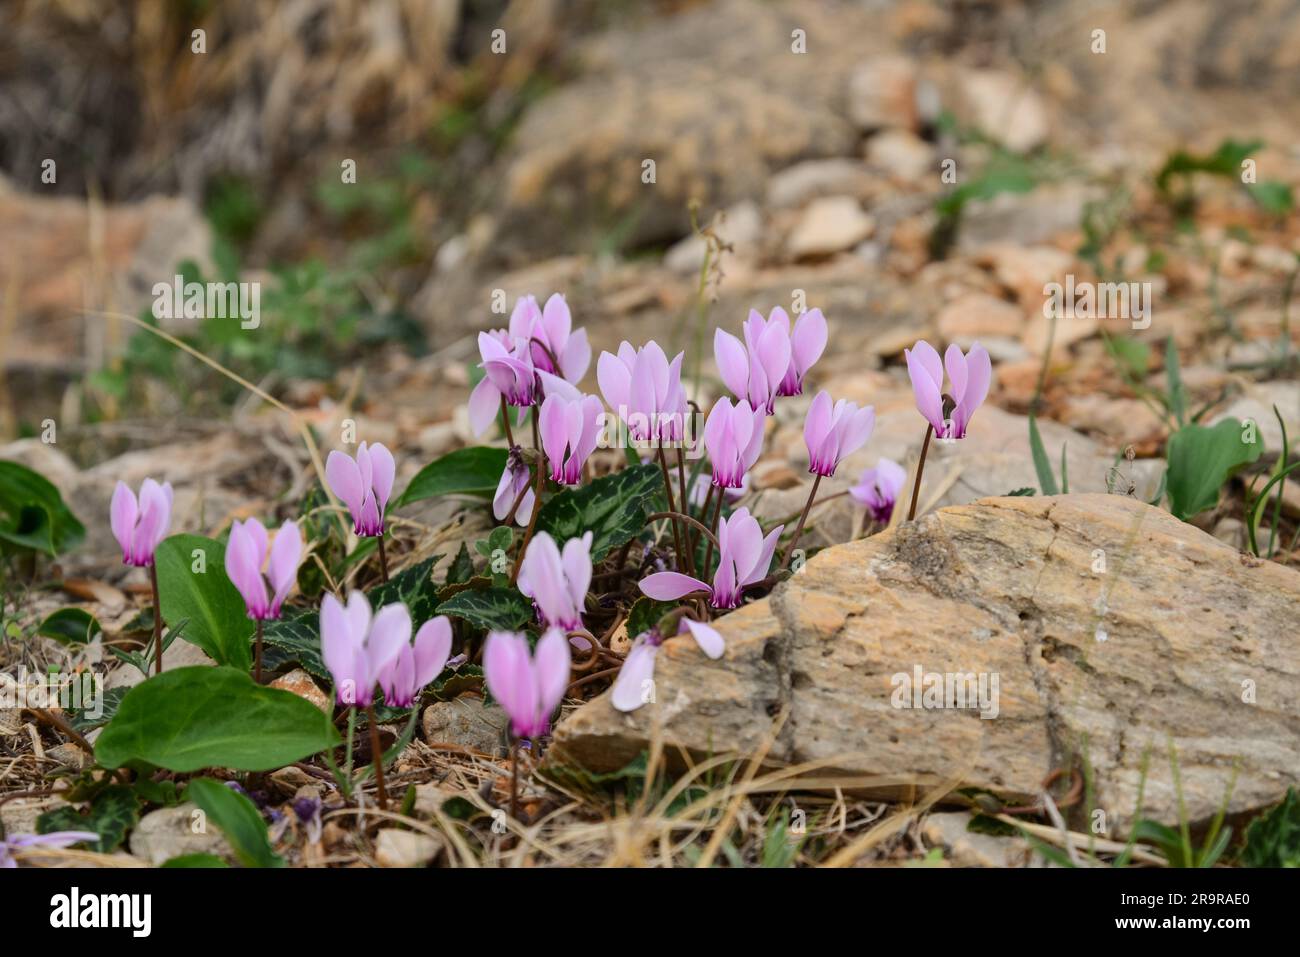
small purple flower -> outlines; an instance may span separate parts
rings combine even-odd
[[[843,399],[833,404],[829,394],[822,390],[813,400],[805,421],[804,435],[809,457],[809,472],[824,477],[833,475],[840,462],[867,442],[874,428],[874,409],[870,406],[860,409],[856,404]]]
[[[725,396],[717,401],[706,420],[704,435],[704,442],[712,467],[712,483],[726,489],[741,489],[746,474],[761,454],[766,416],[762,409],[754,410],[744,398],[733,405]]]
[[[392,707],[405,708],[413,704],[423,689],[441,673],[449,657],[452,641],[452,630],[448,617],[440,615],[424,623],[416,633],[413,644],[402,645],[397,657],[377,676],[387,704]]]
[[[517,499],[520,503],[514,514],[514,522],[525,527],[529,522],[535,502],[535,493],[531,486],[529,468],[523,459],[520,447],[515,445],[508,451],[507,462],[493,499],[493,514],[497,521],[503,521],[509,514]]]
[[[941,363],[938,353],[928,342],[921,340],[910,350],[904,351],[917,408],[933,428],[938,439],[963,439],[974,412],[986,399],[991,379],[991,362],[988,352],[978,343],[974,343],[966,356],[956,344],[950,344]],[[945,367],[952,386],[951,409],[947,409],[943,389]]]
[[[292,520],[283,523],[268,552],[268,535],[264,526],[255,518],[242,523],[236,520],[232,525],[225,553],[225,566],[228,577],[244,598],[248,616],[255,620],[269,620],[279,618],[283,601],[295,583],[302,552],[302,543],[297,526]],[[267,583],[269,578],[271,592],[269,601]],[[264,563],[268,567],[265,577],[262,570]]]
[[[592,576],[591,547],[593,533],[589,531],[581,537],[568,540],[561,551],[547,532],[537,532],[529,543],[519,571],[518,586],[521,593],[533,600],[543,624],[566,632],[584,627],[581,616]],[[578,638],[583,648],[587,640]]]
[[[635,349],[627,341],[621,342],[617,355],[602,351],[597,368],[598,382],[606,403],[626,423],[629,434],[634,441],[679,442],[684,436],[688,404],[681,380],[681,369],[684,353],[679,352],[670,363],[660,345],[651,339],[643,348]]]
[[[540,408],[539,423],[541,443],[551,467],[551,479],[557,483],[573,486],[581,483],[583,465],[599,443],[602,430],[603,405],[598,397],[589,395],[577,400],[568,400],[555,393],[546,397]]]
[[[571,648],[561,629],[551,628],[544,633],[531,655],[526,635],[518,632],[489,631],[483,650],[484,677],[489,691],[510,718],[516,738],[540,737],[548,733],[551,716],[562,700],[568,685],[571,668]]]
[[[33,849],[62,849],[76,843],[95,843],[101,839],[98,833],[86,831],[61,831],[41,834],[16,835],[0,839],[0,869],[17,868],[17,862],[11,854],[15,851]]]
[[[885,524],[889,522],[899,494],[906,480],[906,470],[897,463],[887,458],[880,458],[874,468],[869,468],[863,471],[858,484],[849,489],[849,493],[852,498],[867,509],[875,522]]]
[[[139,498],[121,481],[117,482],[110,506],[110,523],[112,531],[122,549],[124,564],[146,567],[153,564],[156,549],[168,531],[174,491],[169,483],[159,484],[151,478],[145,478],[141,485]]]
[[[715,359],[721,378],[731,392],[738,398],[747,400],[752,408],[764,410],[769,416],[774,410],[774,402],[791,366],[790,318],[782,308],[776,306],[767,319],[753,309],[743,326],[745,343],[720,329],[715,330],[714,347]]]
[[[355,460],[340,451],[331,451],[326,461],[326,476],[332,490],[347,506],[352,517],[356,534],[363,537],[380,537],[384,531],[384,514],[395,479],[395,463],[392,455],[384,445],[377,443],[369,446],[363,441],[358,448]]]
[[[296,798],[291,803],[292,810],[299,823],[305,826],[307,842],[313,844],[320,841],[322,833],[322,801],[316,797],[305,796]]]
[[[696,591],[708,593],[712,607],[729,610],[740,605],[744,588],[761,580],[767,575],[783,525],[776,527],[764,538],[760,524],[745,508],[741,508],[719,523],[717,535],[719,546],[719,565],[712,585],[691,576],[676,572],[661,572],[650,575],[640,582],[640,590],[655,600],[672,601]]]
[[[813,309],[802,314],[796,322],[791,337],[791,353],[790,364],[776,394],[782,396],[802,395],[804,379],[808,371],[821,357],[828,340],[827,322],[819,309]]]
[[[627,656],[611,689],[611,702],[618,711],[631,712],[653,700],[653,677],[657,653],[663,639],[654,628],[637,637]],[[701,649],[709,658],[718,659],[724,652],[724,641],[721,635],[709,625],[683,617],[679,621],[678,634],[690,633]]]
[[[323,599],[320,614],[321,648],[324,662],[334,679],[338,704],[366,708],[373,704],[375,686],[410,643],[412,626],[408,610],[404,604],[396,603],[385,606],[372,616],[370,604],[361,592],[352,591],[345,606],[332,594],[327,593]]]

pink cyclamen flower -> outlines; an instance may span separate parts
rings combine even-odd
[[[528,342],[534,367],[575,384],[582,379],[590,363],[591,351],[585,330],[572,330],[571,314],[565,298],[556,292],[546,302],[544,308],[539,308],[535,297],[531,295],[518,298],[510,319],[508,334],[512,341],[522,340]]]
[[[384,531],[384,514],[395,479],[395,463],[392,455],[384,445],[377,443],[369,446],[363,441],[358,448],[355,460],[340,451],[331,451],[326,461],[326,476],[333,491],[347,506],[352,517],[356,534],[365,537],[381,536]]]
[[[652,340],[637,350],[625,341],[621,343],[617,354],[602,352],[597,365],[598,382],[606,402],[627,425],[630,436],[635,442],[654,441],[675,442],[683,439],[688,405],[681,381],[681,365],[685,353],[679,352],[670,363],[660,345]]]
[[[901,465],[887,458],[881,458],[875,467],[864,470],[860,477],[858,484],[849,489],[850,496],[869,511],[874,521],[886,524],[891,518],[895,504],[906,479],[906,471]]]
[[[450,622],[446,616],[437,616],[423,624],[416,633],[413,644],[402,645],[395,659],[377,677],[387,705],[402,708],[410,707],[424,688],[440,674],[447,663],[452,643],[452,631]]]
[[[833,475],[839,463],[867,442],[874,428],[874,408],[869,406],[859,409],[856,404],[842,399],[833,404],[828,392],[822,391],[813,400],[805,421],[804,435],[809,457],[809,472],[825,477]]]
[[[297,525],[292,521],[284,522],[270,547],[268,560],[268,532],[256,518],[244,522],[234,521],[225,551],[225,567],[228,576],[245,601],[248,617],[255,620],[268,620],[279,618],[282,603],[295,582],[302,552],[302,543]],[[267,584],[269,578],[271,592],[269,600]],[[265,577],[262,571],[264,564],[268,568]]]
[[[708,594],[713,607],[723,609],[736,608],[741,602],[743,590],[767,575],[783,525],[775,528],[764,538],[760,524],[745,508],[740,508],[719,523],[717,535],[719,546],[719,565],[712,585],[691,576],[676,572],[661,572],[650,575],[640,582],[640,589],[646,595],[656,600],[673,601],[693,592],[701,591]]]
[[[32,849],[62,849],[76,843],[95,843],[101,840],[99,833],[84,831],[59,831],[42,834],[17,834],[0,839],[0,868],[17,868],[17,863],[12,855],[13,851]]]
[[[552,480],[565,485],[577,485],[581,482],[583,465],[600,442],[603,408],[599,397],[588,395],[576,400],[567,399],[557,394],[550,394],[542,403],[539,416],[539,424],[542,447],[550,463]]]
[[[529,543],[520,567],[517,584],[521,593],[532,599],[544,625],[569,631],[584,627],[581,616],[592,575],[591,546],[594,534],[589,531],[581,537],[568,540],[561,551],[552,537],[547,532],[537,532]],[[574,639],[582,641],[582,648],[587,646],[586,639]]]
[[[766,416],[762,409],[754,410],[746,400],[740,400],[734,405],[724,397],[717,400],[707,419],[704,431],[704,442],[712,467],[712,481],[714,485],[731,489],[742,488],[746,472],[751,468],[761,454]]]
[[[538,642],[534,653],[530,654],[527,638],[520,632],[489,631],[483,650],[484,677],[489,691],[510,718],[514,735],[520,739],[541,737],[548,733],[551,716],[560,704],[568,685],[571,667],[571,650],[562,631],[554,628],[547,630]]]
[[[808,371],[821,357],[828,340],[827,322],[819,308],[804,312],[795,323],[791,337],[791,354],[789,366],[776,394],[782,396],[802,395],[804,379]]]
[[[508,516],[517,499],[520,503],[514,514],[514,522],[525,527],[529,522],[535,502],[535,493],[531,486],[529,468],[523,459],[520,447],[514,446],[509,450],[506,465],[493,499],[493,514],[497,521],[502,521]]]
[[[141,484],[139,498],[121,481],[117,482],[110,506],[110,523],[112,531],[122,549],[124,563],[136,566],[149,566],[153,564],[156,549],[168,531],[173,495],[171,483],[160,484],[147,477]]]
[[[571,399],[581,395],[573,385],[583,377],[590,362],[590,350],[584,330],[571,331],[571,318],[564,298],[556,294],[549,299],[544,309],[539,310],[534,297],[526,296],[517,301],[507,330],[480,333],[478,341],[484,377],[471,393],[468,406],[470,424],[476,436],[484,433],[496,419],[503,398],[508,405],[519,409],[519,423],[523,420],[523,409],[534,405],[546,396],[555,393]]]
[[[618,711],[631,712],[654,700],[653,691],[653,678],[657,652],[664,639],[654,628],[638,636],[628,654],[611,689],[611,702]],[[679,622],[678,634],[690,633],[701,649],[709,658],[718,659],[724,652],[724,641],[721,635],[709,625],[683,617]]]
[[[403,603],[388,604],[372,615],[369,602],[360,591],[352,591],[345,606],[332,594],[327,593],[322,601],[320,620],[322,658],[334,679],[338,704],[366,708],[373,703],[375,686],[410,643],[412,625],[408,610]]]
[[[747,399],[752,408],[763,409],[769,416],[774,410],[774,401],[791,365],[790,321],[783,308],[775,307],[767,320],[754,309],[743,325],[745,343],[720,329],[715,330],[714,349],[716,361],[722,380],[737,398]]]
[[[478,340],[484,376],[471,392],[468,405],[470,425],[476,436],[483,434],[496,419],[502,400],[508,405],[519,409],[518,421],[522,422],[524,409],[534,404],[538,390],[538,379],[528,342],[523,339],[513,340],[503,332],[480,333]]]
[[[988,352],[976,341],[965,356],[956,344],[950,344],[941,363],[938,353],[928,342],[921,340],[910,350],[904,352],[918,410],[934,428],[936,437],[940,439],[961,439],[965,437],[968,425],[975,411],[986,399],[991,379],[991,362]],[[946,397],[943,392],[944,368],[952,385],[952,392]]]

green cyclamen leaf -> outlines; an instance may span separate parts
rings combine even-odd
[[[265,623],[263,639],[263,671],[274,673],[295,664],[301,667],[315,677],[324,680],[330,680],[321,653],[319,627],[319,611],[315,609],[304,609],[285,614],[278,620]]]
[[[128,833],[139,821],[139,801],[131,786],[117,784],[106,788],[98,794],[84,812],[68,806],[59,807],[44,813],[37,819],[37,832],[41,834],[73,830],[92,831],[100,835],[99,842],[87,843],[90,850],[109,854],[120,846]]]
[[[59,610],[46,617],[39,627],[37,633],[42,636],[51,638],[65,644],[89,643],[95,635],[102,632],[102,628],[93,615],[83,609],[75,607],[67,607]]]
[[[441,614],[463,619],[480,628],[503,630],[517,630],[534,618],[533,611],[527,599],[516,590],[505,588],[489,588],[481,590],[464,590],[448,598],[438,609]]]
[[[640,533],[662,487],[661,471],[655,464],[645,464],[625,469],[612,475],[600,478],[578,488],[561,492],[544,505],[538,515],[537,529],[550,533],[561,546],[569,539],[580,536],[589,530],[593,533],[592,560],[597,563],[612,550],[630,541]]]
[[[442,556],[433,556],[395,575],[387,582],[370,589],[366,594],[374,612],[386,605],[399,602],[407,604],[413,624],[417,628],[425,621],[434,616],[438,601],[437,596],[438,586],[432,581],[432,568]]]
[[[163,619],[170,624],[186,618],[190,621],[183,635],[184,639],[200,647],[218,664],[248,671],[252,663],[251,642],[255,624],[248,618],[242,597],[227,576],[224,564],[225,546],[220,542],[197,535],[179,534],[165,539],[156,550],[156,564]]]
[[[458,584],[467,582],[473,577],[474,569],[473,560],[466,543],[462,542],[458,552],[447,571],[446,584]]]
[[[6,546],[39,551],[55,556],[73,548],[84,539],[85,528],[66,505],[56,487],[38,473],[15,462],[0,461],[0,551]]]
[[[184,774],[212,766],[248,771],[272,770],[313,755],[333,745],[340,739],[328,716],[307,701],[289,692],[256,685],[246,672],[226,667],[196,666],[167,671],[132,689],[122,700],[112,721],[101,733],[95,747],[97,760],[106,768],[115,768],[138,760]]]
[[[1210,427],[1191,424],[1176,431],[1168,443],[1167,488],[1172,514],[1185,521],[1217,504],[1221,488],[1234,472],[1259,458],[1263,451],[1263,441],[1257,428],[1233,419],[1225,419]]]
[[[490,495],[495,492],[505,468],[508,452],[505,448],[482,447],[470,447],[454,451],[425,466],[412,480],[400,497],[393,503],[393,507],[448,494]]]
[[[208,778],[197,778],[189,782],[184,795],[206,814],[208,820],[222,831],[240,863],[247,867],[281,867],[285,862],[272,850],[265,822],[257,808],[248,798],[219,782]]]

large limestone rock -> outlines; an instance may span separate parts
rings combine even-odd
[[[944,509],[887,533],[823,551],[773,594],[720,619],[728,650],[722,660],[710,661],[687,639],[669,640],[658,655],[656,703],[625,716],[613,710],[607,693],[578,710],[558,728],[552,759],[602,771],[621,766],[639,752],[659,724],[669,755],[681,748],[698,755],[758,752],[784,707],[790,711],[767,755],[771,765],[807,764],[806,774],[860,776],[864,792],[907,796],[911,787],[958,781],[1012,798],[1035,795],[1048,773],[1088,755],[1096,798],[1113,833],[1126,833],[1137,803],[1144,753],[1151,751],[1141,814],[1176,822],[1178,801],[1167,755],[1171,743],[1177,754],[1186,809],[1194,823],[1213,816],[1237,771],[1229,811],[1245,812],[1275,801],[1300,778],[1300,649],[1295,640],[1300,614],[1300,573],[1250,559],[1169,514],[1122,495],[1086,494],[1046,498],[996,498]],[[895,676],[919,669],[925,673],[974,674],[998,685],[985,710],[897,706]]]

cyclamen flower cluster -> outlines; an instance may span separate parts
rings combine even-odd
[[[629,712],[652,700],[655,658],[665,639],[688,633],[710,659],[725,654],[723,636],[705,620],[743,604],[747,592],[783,578],[821,482],[869,441],[875,425],[875,410],[819,391],[810,402],[803,427],[813,488],[776,574],[771,571],[786,524],[767,529],[744,505],[750,473],[762,453],[765,427],[778,398],[802,395],[828,341],[827,321],[818,309],[803,313],[793,325],[784,309],[749,313],[741,338],[717,329],[713,347],[720,377],[735,398],[719,397],[706,416],[702,439],[711,467],[688,489],[680,454],[675,488],[661,447],[685,443],[692,406],[682,381],[683,352],[670,358],[654,340],[638,347],[626,341],[597,360],[599,396],[579,390],[592,358],[585,330],[574,330],[567,302],[557,293],[540,308],[532,295],[518,299],[507,328],[479,335],[481,379],[469,399],[470,425],[481,435],[499,418],[509,441],[505,466],[491,501],[497,522],[515,522],[527,528],[510,584],[533,602],[535,647],[525,631],[489,630],[481,650],[487,688],[506,711],[517,740],[545,736],[569,686],[574,650],[591,655],[586,665],[618,656],[587,628],[583,617],[607,607],[589,595],[593,581],[593,531],[561,542],[534,527],[550,482],[560,487],[581,485],[603,433],[606,403],[634,441],[658,447],[669,511],[649,516],[672,527],[673,546],[645,547],[642,566],[655,569],[636,584],[647,598],[681,604],[634,638],[610,693],[614,708]],[[365,594],[352,590],[345,601],[325,593],[319,613],[322,658],[334,681],[339,705],[372,710],[378,689],[389,706],[409,709],[449,662],[468,660],[472,646],[452,660],[453,630],[447,616],[435,616],[415,629],[407,605],[397,602],[373,611]],[[260,520],[234,521],[225,550],[225,569],[257,627],[259,677],[262,622],[278,618],[296,580],[304,546],[297,523],[286,520],[273,538]],[[962,440],[990,387],[989,353],[976,343],[967,354],[950,345],[942,361],[934,348],[922,340],[904,353],[918,411],[940,440]],[[324,467],[328,486],[346,507],[357,536],[376,538],[386,579],[385,520],[397,470],[393,456],[383,444],[362,442],[354,456],[332,450]],[[110,507],[111,525],[127,564],[151,568],[170,522],[172,487],[145,479],[137,496],[119,482]],[[848,492],[879,523],[889,523],[907,478],[903,466],[882,457]],[[531,409],[536,448],[526,453],[512,437]],[[381,755],[375,756],[381,805],[384,801]],[[913,511],[924,462],[924,445],[913,488]],[[625,547],[617,568],[603,574],[622,581]],[[155,640],[161,668],[160,617],[155,614]],[[372,746],[379,747],[371,710]]]

